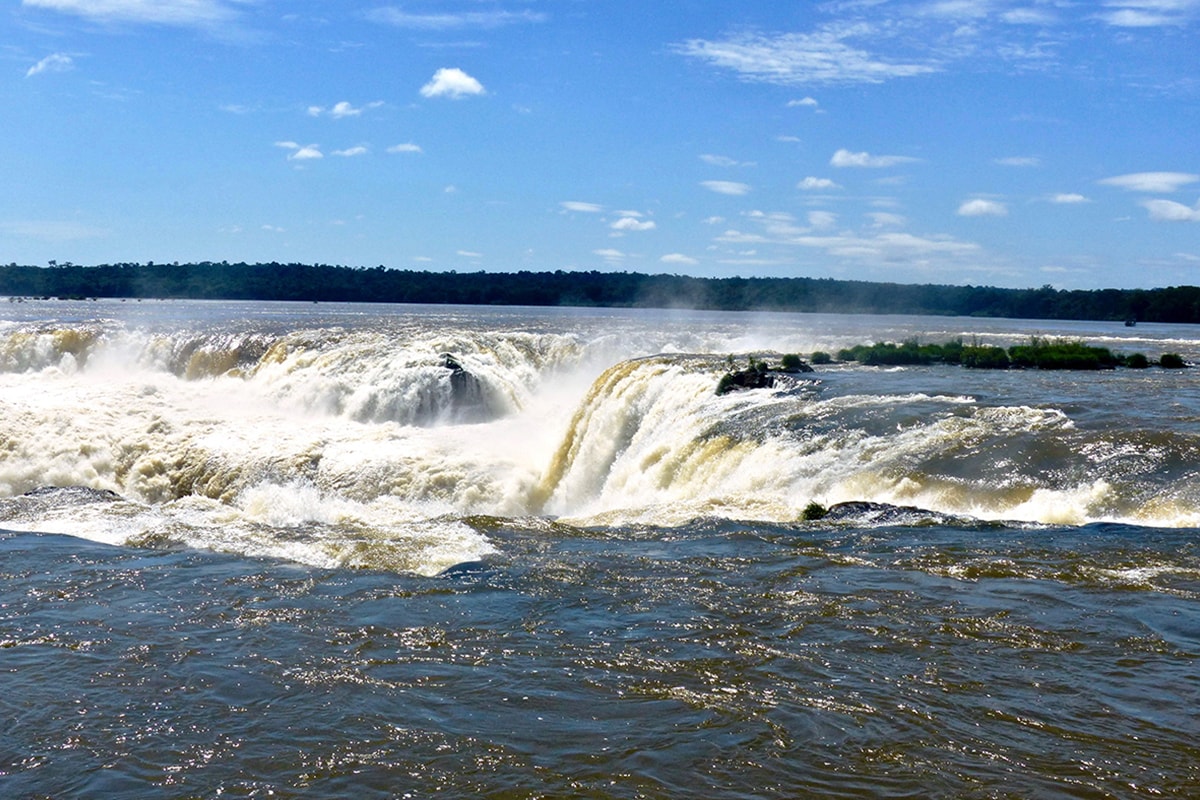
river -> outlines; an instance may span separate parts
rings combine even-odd
[[[1200,362],[1200,330],[1187,326],[919,317],[315,304],[13,300],[0,306],[0,796],[18,798],[264,797],[1181,798],[1200,795],[1200,382],[1194,370],[1132,369],[1081,373],[827,364],[768,388],[716,395],[718,378],[733,365],[878,341],[1021,343],[1036,335]],[[806,521],[812,503],[835,513]]]

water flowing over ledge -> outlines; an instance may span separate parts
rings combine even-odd
[[[1,494],[9,527],[60,530],[114,543],[175,543],[324,564],[354,564],[431,572],[490,552],[486,537],[461,520],[478,515],[518,518],[546,516],[581,526],[681,525],[700,518],[796,523],[808,505],[863,501],[924,508],[968,520],[1071,525],[1106,522],[1190,527],[1200,523],[1200,492],[1192,464],[1200,462],[1200,438],[1192,429],[1190,376],[1105,376],[986,375],[935,367],[891,371],[840,364],[769,389],[719,395],[713,390],[732,353],[763,352],[766,344],[807,352],[859,336],[860,318],[829,318],[823,331],[801,316],[766,318],[637,316],[613,318],[392,310],[378,316],[340,309],[205,306],[164,304],[162,317],[13,320],[0,327]],[[50,484],[115,492],[123,501],[32,514],[13,509],[11,498]],[[1002,343],[1024,335],[1019,326],[973,333]],[[1178,334],[1164,329],[1149,344],[1180,350]],[[1109,340],[1148,335],[1138,332],[1100,331]]]

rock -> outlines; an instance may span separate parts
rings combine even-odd
[[[775,376],[769,371],[760,371],[753,369],[748,369],[727,373],[721,378],[716,391],[717,395],[723,395],[733,391],[747,389],[774,388],[776,381]]]
[[[82,486],[43,486],[25,493],[21,497],[34,499],[58,506],[72,506],[99,503],[109,503],[121,501],[123,497],[110,490],[103,490]]]
[[[748,369],[730,371],[722,377],[716,390],[717,395],[723,395],[733,391],[748,389],[775,388],[781,376],[814,372],[813,368],[794,355],[788,355],[783,358],[782,366],[775,368],[770,367],[763,361],[758,361],[751,357]]]
[[[850,501],[836,504],[828,508],[825,514],[815,519],[864,525],[885,525],[954,524],[958,518],[937,512],[913,506],[901,506],[865,501]]]
[[[485,419],[487,415],[487,405],[485,401],[483,386],[478,377],[466,370],[452,354],[446,353],[441,355],[443,367],[451,371],[450,377],[451,395],[451,413],[456,421],[469,422]]]

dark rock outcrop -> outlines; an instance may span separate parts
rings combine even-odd
[[[741,370],[732,370],[723,375],[716,389],[717,395],[723,395],[733,391],[748,389],[775,388],[779,383],[781,377],[804,373],[814,372],[813,368],[795,355],[784,356],[781,367],[769,367],[764,361],[757,361],[752,357],[748,368]]]
[[[953,516],[934,511],[913,506],[899,506],[890,504],[864,501],[850,501],[835,504],[826,509],[814,503],[804,510],[803,519],[811,521],[838,522],[856,525],[938,525],[954,524],[962,520]]]

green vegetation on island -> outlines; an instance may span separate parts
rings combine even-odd
[[[1108,348],[1091,346],[1079,340],[1043,338],[1034,336],[1028,343],[1005,348],[993,345],[965,344],[960,340],[939,344],[923,344],[913,338],[899,344],[888,342],[858,345],[840,350],[837,359],[874,366],[921,365],[940,363],[960,365],[967,368],[988,369],[1095,370],[1123,367],[1138,369],[1149,367],[1150,363],[1144,354],[1121,355],[1112,353]],[[1168,353],[1160,357],[1158,365],[1164,368],[1182,368],[1188,366],[1178,354]]]
[[[916,285],[808,278],[713,278],[622,272],[436,272],[291,263],[124,263],[90,266],[52,262],[49,267],[12,265],[0,266],[0,295],[13,297],[189,299],[661,308],[974,316],[1020,318],[1200,323],[1200,286],[1183,286],[1152,289],[1059,290],[1049,286],[1033,289],[1008,289],[976,286]]]
[[[1105,370],[1118,368],[1147,369],[1152,363],[1142,352],[1129,355],[1114,354],[1107,348],[1090,346],[1079,340],[1046,338],[1033,336],[1028,343],[1005,348],[992,345],[964,344],[961,339],[939,344],[923,344],[913,338],[900,343],[886,342],[858,345],[838,351],[838,361],[859,363],[870,366],[919,366],[937,364],[959,365],[971,369]],[[814,372],[814,368],[797,354],[786,354],[781,357],[779,366],[773,367],[766,361],[751,355],[746,369],[736,369],[734,355],[727,356],[728,371],[719,379],[716,395],[747,389],[777,388],[780,374]],[[1190,366],[1179,354],[1165,353],[1155,363],[1163,369],[1181,369]],[[833,358],[822,351],[812,353],[811,364],[833,364]]]

